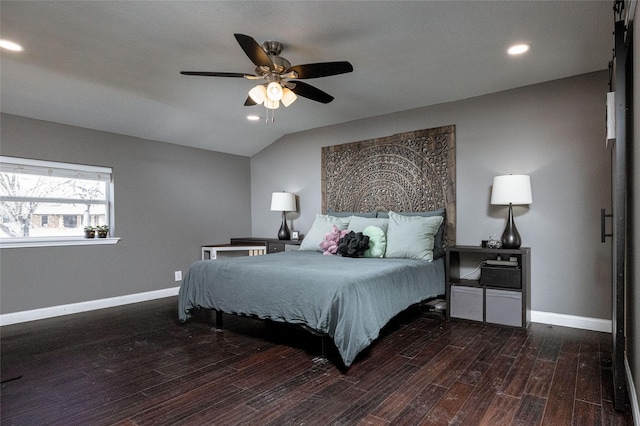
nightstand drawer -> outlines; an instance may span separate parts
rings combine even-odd
[[[285,251],[285,244],[284,242],[280,243],[272,242],[268,242],[267,245],[267,253],[270,254],[277,253]]]
[[[513,326],[522,327],[522,293],[518,291],[499,290],[491,289],[486,289],[486,322],[489,323]]]
[[[455,286],[451,286],[450,317],[479,321],[483,321],[483,288],[477,287]]]

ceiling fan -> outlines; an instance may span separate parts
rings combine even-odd
[[[247,56],[256,65],[255,75],[242,73],[220,72],[180,71],[182,75],[241,78],[264,81],[251,89],[244,105],[248,106],[263,104],[268,109],[277,109],[281,102],[286,108],[299,96],[326,104],[332,101],[334,97],[315,87],[298,80],[323,77],[352,72],[354,67],[346,61],[315,63],[292,66],[288,60],[280,56],[283,47],[282,43],[275,41],[265,41],[261,46],[251,37],[237,32],[234,36]]]

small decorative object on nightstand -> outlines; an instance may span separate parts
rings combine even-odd
[[[282,211],[282,223],[278,235],[278,239],[283,240],[290,240],[290,234],[286,220],[286,212],[296,211],[296,201],[295,194],[284,192],[272,192],[271,211]]]
[[[291,239],[293,240],[297,240],[295,241],[299,240],[299,231],[291,231]]]

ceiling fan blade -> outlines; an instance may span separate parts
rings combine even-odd
[[[303,79],[316,78],[329,76],[352,72],[354,67],[347,61],[339,61],[337,62],[332,62],[316,63],[292,66],[286,72],[292,71],[296,72],[297,76],[296,78]]]
[[[185,75],[204,76],[217,77],[221,77],[244,78],[248,76],[254,77],[253,76],[241,73],[219,72],[211,72],[189,71],[181,71],[180,74]]]
[[[271,59],[265,51],[252,37],[242,34],[236,33],[234,35],[236,39],[245,53],[256,66],[261,67],[267,67],[271,70],[275,69],[274,65]]]
[[[292,80],[288,83],[294,83],[296,86],[290,89],[297,95],[319,102],[326,104],[331,102],[334,98],[334,97],[319,89],[306,83],[299,81],[294,81]]]
[[[244,106],[254,106],[258,104],[249,96],[248,96],[244,104]]]

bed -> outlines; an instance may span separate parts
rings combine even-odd
[[[300,325],[313,332],[331,337],[346,367],[350,366],[358,354],[379,336],[380,331],[389,320],[412,305],[443,295],[445,291],[444,247],[455,244],[455,125],[409,132],[387,137],[322,148],[322,213],[317,214],[298,251],[258,256],[194,262],[186,274],[179,292],[179,319],[186,322],[197,307],[217,310],[217,320],[222,320],[222,312]],[[345,230],[368,234],[373,252],[357,258],[328,255],[322,240]],[[385,244],[380,256],[373,248],[380,249],[383,239]]]
[[[315,251],[294,251],[255,257],[242,257],[211,261],[199,261],[194,263],[185,276],[179,295],[179,316],[181,321],[188,321],[194,308],[206,308],[230,314],[248,315],[280,322],[303,325],[316,332],[326,334],[332,339],[345,365],[349,367],[357,355],[377,338],[382,327],[393,317],[413,304],[444,294],[444,269],[443,258],[430,262],[422,260],[394,258],[352,258],[335,255],[327,256]]]

